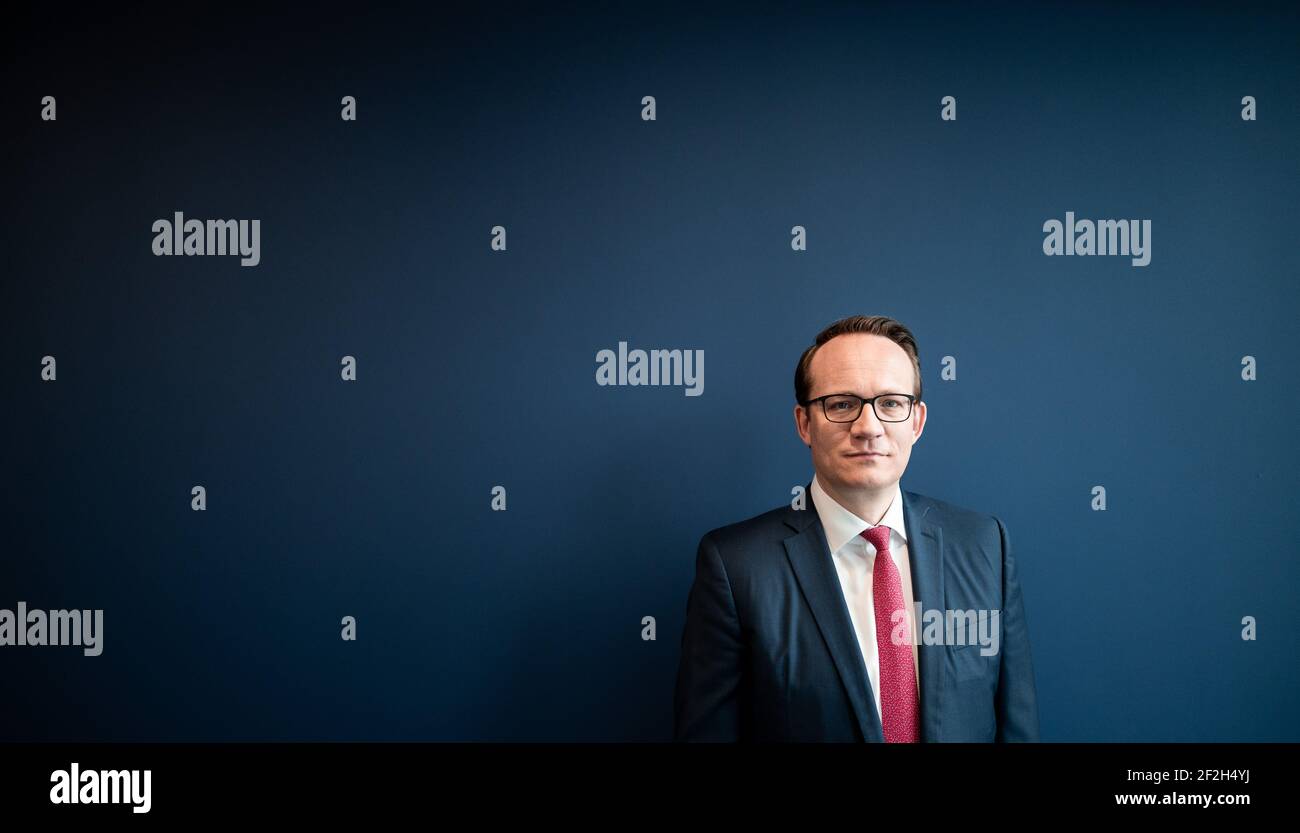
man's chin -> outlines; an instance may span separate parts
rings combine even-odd
[[[876,472],[850,471],[841,478],[841,483],[846,487],[852,489],[878,489],[888,485],[892,482],[888,473]]]

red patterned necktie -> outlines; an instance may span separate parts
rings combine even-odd
[[[886,743],[919,742],[919,705],[911,643],[895,644],[891,636],[895,629],[894,612],[905,609],[900,576],[889,549],[890,527],[878,525],[861,532],[862,536],[874,546],[876,551],[873,570],[873,600],[879,663],[879,681],[882,729]]]

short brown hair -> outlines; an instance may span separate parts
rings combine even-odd
[[[803,352],[796,369],[794,382],[797,403],[802,404],[808,400],[811,389],[810,366],[813,356],[820,347],[835,336],[851,333],[863,333],[884,336],[902,347],[912,361],[915,378],[915,394],[918,401],[922,399],[922,383],[919,358],[915,338],[907,327],[897,320],[884,316],[859,316],[847,317],[834,322],[819,333],[814,343]]]

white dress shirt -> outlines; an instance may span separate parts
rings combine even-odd
[[[839,578],[842,591],[865,663],[877,710],[880,716],[879,656],[876,635],[872,581],[876,548],[860,534],[875,525],[858,517],[827,494],[814,475],[811,487],[812,500],[822,523]],[[919,702],[919,668],[917,653],[917,625],[915,621],[906,534],[900,485],[896,482],[892,501],[879,523],[891,528],[889,549],[900,576],[909,632],[911,636],[914,669],[917,681]]]

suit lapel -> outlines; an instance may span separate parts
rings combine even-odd
[[[811,481],[806,487],[806,509],[800,510],[790,509],[786,523],[798,533],[784,540],[788,559],[850,699],[860,729],[866,741],[883,742],[883,732],[870,688],[864,659],[854,631],[823,527],[810,495]]]
[[[783,541],[788,559],[849,697],[863,737],[870,742],[883,742],[883,731],[871,691],[864,658],[855,633],[823,527],[810,496],[804,510],[788,510],[786,523],[795,533]],[[902,491],[914,601],[920,602],[923,610],[943,607],[942,530],[926,518],[932,507],[919,495]],[[921,698],[921,741],[938,741],[940,733],[941,697],[945,668],[943,645],[929,646],[922,644],[918,646]],[[805,495],[811,490],[811,482],[805,486]]]
[[[915,493],[903,491],[904,520],[908,542],[908,553],[914,603],[920,603],[922,611],[944,608],[944,570],[942,528],[927,516],[933,507],[931,503]],[[926,645],[922,642],[918,647],[918,659],[920,670],[921,741],[926,742],[939,741],[941,733],[942,696],[946,666],[944,645]],[[923,623],[917,622],[919,636]]]

